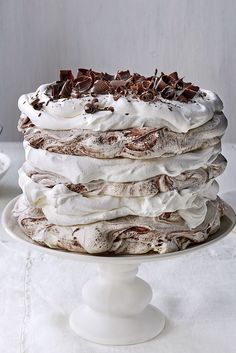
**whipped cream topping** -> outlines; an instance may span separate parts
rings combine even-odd
[[[87,224],[103,220],[113,219],[130,215],[134,215],[144,217],[155,217],[160,215],[165,212],[171,212],[178,211],[180,215],[185,221],[191,229],[196,227],[203,222],[207,211],[206,201],[216,199],[218,191],[218,185],[216,181],[211,180],[196,190],[191,188],[179,191],[175,190],[161,193],[157,195],[149,197],[131,197],[95,196],[85,196],[71,191],[62,184],[58,184],[52,188],[48,188],[34,182],[20,168],[19,175],[19,184],[27,201],[31,204],[42,209],[48,221],[58,225],[64,225]]]
[[[122,158],[106,159],[98,159],[85,156],[77,156],[58,154],[39,149],[34,149],[24,142],[26,160],[34,167],[46,171],[57,174],[64,177],[72,183],[75,184],[97,180],[101,180],[113,182],[128,182],[144,180],[158,175],[165,174],[171,176],[176,176],[187,170],[192,170],[209,165],[212,163],[221,151],[221,145],[219,144],[208,148],[166,158],[156,158],[145,160],[139,160]]]
[[[222,102],[216,94],[208,90],[201,89],[198,94],[194,97],[194,100],[187,103],[171,100],[161,99],[155,102],[146,102],[130,97],[128,101],[125,97],[121,97],[116,101],[112,94],[98,95],[97,98],[100,105],[106,107],[112,106],[115,112],[107,111],[99,111],[93,114],[85,113],[84,106],[91,101],[91,97],[87,96],[81,98],[61,99],[52,102],[46,93],[51,84],[46,84],[39,87],[36,92],[22,95],[19,99],[18,104],[20,111],[28,116],[35,125],[43,129],[61,130],[78,129],[87,129],[96,131],[119,130],[135,127],[153,127],[158,128],[167,127],[171,130],[177,132],[184,132],[202,125],[211,119],[215,112],[220,112],[223,108]],[[45,103],[40,110],[35,110],[31,104],[36,94],[40,101]],[[205,94],[203,97],[201,93]]]

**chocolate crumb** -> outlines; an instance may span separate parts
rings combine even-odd
[[[36,110],[40,110],[42,108],[43,104],[44,103],[40,102],[39,98],[34,99],[30,104],[34,107],[33,108]]]

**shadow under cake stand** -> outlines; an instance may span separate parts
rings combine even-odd
[[[18,225],[16,220],[12,215],[12,210],[16,202],[17,197],[8,203],[3,212],[2,217],[2,223],[4,228],[10,237],[22,243],[26,247],[45,253],[67,259],[78,261],[96,263],[98,264],[98,273],[96,277],[92,278],[83,286],[82,291],[83,303],[74,310],[70,316],[70,326],[79,336],[85,339],[96,343],[108,345],[124,345],[140,343],[151,339],[158,335],[163,329],[165,324],[165,317],[158,309],[150,304],[152,296],[152,290],[149,284],[137,276],[138,268],[141,263],[168,259],[195,251],[215,242],[228,234],[234,227],[236,221],[236,217],[232,208],[227,205],[226,212],[222,219],[220,229],[215,233],[204,243],[190,247],[188,249],[176,252],[164,254],[128,255],[113,256],[99,256],[75,253],[61,250],[57,250],[44,247],[34,242],[24,234]]]

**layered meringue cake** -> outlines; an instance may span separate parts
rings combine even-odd
[[[227,126],[227,121],[222,111],[224,105],[216,94],[185,81],[174,72],[169,75],[156,71],[149,77],[127,71],[119,71],[114,75],[89,69],[79,69],[75,77],[70,70],[60,71],[60,81],[42,85],[34,93],[24,94],[19,99],[20,118],[18,128],[24,135],[25,161],[19,172],[19,182],[22,193],[15,206],[13,213],[24,233],[36,242],[44,246],[76,252],[104,255],[166,253],[185,249],[191,245],[204,242],[212,234],[218,230],[225,208],[224,202],[218,197],[218,185],[215,179],[224,171],[227,162],[221,153],[221,139]]]

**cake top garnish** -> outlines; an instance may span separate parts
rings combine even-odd
[[[79,68],[75,78],[71,70],[60,70],[60,80],[50,85],[47,94],[52,100],[76,98],[80,98],[86,96],[91,96],[96,98],[97,95],[112,94],[115,101],[122,97],[138,99],[148,102],[154,102],[161,99],[174,100],[185,103],[189,102],[197,93],[199,91],[199,87],[194,85],[190,82],[184,82],[183,78],[179,78],[177,72],[166,74],[162,72],[159,76],[156,68],[153,76],[146,77],[138,73],[131,74],[129,70],[119,71],[114,75],[102,72],[97,72],[91,69],[87,69]],[[87,109],[96,109],[96,104],[95,104]]]

